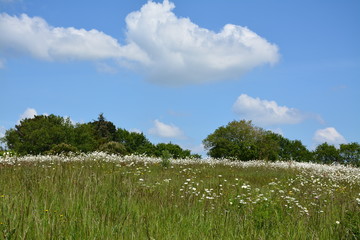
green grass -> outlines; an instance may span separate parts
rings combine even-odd
[[[237,167],[218,164],[214,165],[192,163],[174,164],[167,168],[162,167],[161,163],[149,163],[143,162],[94,160],[90,159],[83,161],[49,161],[19,162],[15,164],[0,163],[0,239],[234,239],[360,239],[360,183],[337,179],[295,168],[270,168],[266,165],[245,167]]]

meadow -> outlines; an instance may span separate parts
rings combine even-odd
[[[194,159],[170,160],[170,164],[165,167],[161,158],[149,158],[145,156],[119,156],[96,152],[70,156],[27,156],[23,157],[7,156],[0,158],[0,239],[247,239],[360,239],[360,169],[341,165],[323,165],[311,163],[250,161],[244,162],[210,159],[198,160]]]

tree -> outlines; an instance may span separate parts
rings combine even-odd
[[[279,160],[309,161],[313,158],[311,152],[298,140],[290,140],[280,135],[270,131],[267,131],[259,127],[254,126],[251,121],[240,120],[242,121],[233,121],[224,126],[218,128],[203,141],[205,148],[208,149],[208,155],[215,158],[223,158],[236,159],[246,161],[256,159],[260,159],[272,161]]]
[[[351,164],[356,166],[360,166],[360,144],[355,142],[347,144],[341,144],[340,147],[340,155],[342,159],[343,162],[347,164]]]
[[[116,132],[115,141],[116,141],[122,144],[126,147],[127,152],[131,154],[134,153],[142,154],[143,153],[148,153],[148,154],[152,153],[154,149],[154,145],[147,139],[143,133],[130,132],[124,129],[119,128]]]
[[[16,125],[15,128],[7,130],[5,134],[5,140],[9,148],[15,151],[20,154],[38,154],[43,153],[50,150],[52,146],[58,144],[63,143],[67,143],[71,144],[73,135],[72,133],[73,127],[69,118],[66,119],[52,114],[48,116],[42,115],[38,115],[31,119],[25,119],[20,122],[20,124]]]
[[[83,152],[88,152],[95,151],[99,145],[96,138],[95,130],[92,124],[91,123],[87,123],[79,124],[80,123],[76,124],[74,130],[73,145],[79,150]]]
[[[332,145],[327,144],[329,143],[324,143],[322,144],[317,146],[314,152],[314,155],[315,161],[328,164],[336,162],[340,163],[341,162],[341,158],[338,150]]]
[[[111,122],[106,120],[102,113],[100,114],[99,115],[98,120],[91,123],[94,128],[95,134],[95,136],[99,144],[99,145],[103,144],[107,142],[114,141],[115,139],[116,126]]]
[[[245,161],[256,159],[258,159],[262,156],[271,156],[266,150],[260,151],[260,144],[265,142],[264,135],[265,137],[265,131],[262,129],[253,125],[251,121],[242,120],[240,121],[233,121],[227,124],[227,126],[222,126],[217,129],[205,139],[203,141],[205,148],[209,150],[208,153],[211,157],[218,158],[233,158]]]
[[[168,152],[172,157],[176,159],[180,158],[184,158],[191,157],[191,153],[190,150],[183,150],[179,145],[170,143],[158,143],[155,148],[154,155],[157,157],[162,157],[164,153],[164,152]]]

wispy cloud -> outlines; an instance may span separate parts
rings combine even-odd
[[[50,26],[45,20],[39,17],[30,17],[25,14],[18,16],[11,16],[5,13],[0,14],[0,44],[5,55],[25,55],[49,61],[68,60],[94,60],[115,59],[124,66],[132,69],[142,74],[150,81],[166,85],[175,85],[195,84],[234,78],[238,78],[243,74],[257,66],[264,64],[275,64],[279,58],[278,47],[247,28],[236,25],[226,24],[218,33],[198,26],[189,19],[176,16],[173,11],[175,5],[167,0],[162,3],[148,2],[138,11],[130,13],[126,18],[127,29],[126,34],[126,45],[120,45],[116,39],[98,30],[91,30],[57,27]]]
[[[321,144],[327,142],[328,144],[332,144],[336,146],[338,146],[343,143],[346,143],[346,139],[333,127],[327,127],[329,128],[321,129],[317,130],[314,135],[313,138],[313,142],[314,140],[315,144]]]
[[[237,114],[243,119],[252,120],[256,124],[263,126],[275,125],[282,124],[296,124],[301,122],[308,116],[297,109],[284,106],[280,106],[274,101],[263,100],[259,98],[254,98],[249,96],[245,94],[241,94],[236,101],[233,106],[233,111]]]
[[[186,137],[185,136],[182,130],[178,127],[172,124],[167,124],[160,121],[156,119],[154,122],[154,127],[149,130],[149,132],[152,136],[153,135],[163,138],[168,138],[183,139]]]

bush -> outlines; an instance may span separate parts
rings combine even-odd
[[[46,152],[49,154],[53,154],[51,155],[58,154],[65,154],[74,153],[78,152],[78,149],[75,147],[69,144],[64,143],[60,143],[60,144],[53,145],[50,150],[50,151]]]
[[[171,162],[170,161],[171,157],[172,159],[172,154],[167,150],[163,150],[162,152],[161,159],[162,159],[161,163],[162,167],[167,168],[169,167]]]
[[[101,145],[100,146],[98,149],[99,151],[106,152],[112,154],[116,154],[125,155],[127,153],[126,148],[124,145],[118,142],[111,141],[106,143],[105,143]]]

